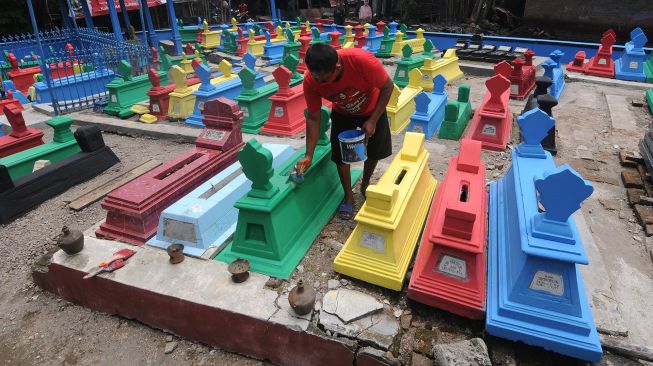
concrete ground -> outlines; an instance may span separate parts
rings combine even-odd
[[[63,224],[85,229],[106,217],[98,202],[79,212],[70,211],[65,204],[96,182],[118,175],[150,158],[166,160],[191,146],[188,142],[199,132],[171,122],[146,126],[137,122],[123,122],[87,111],[74,114],[76,119],[104,126],[106,142],[121,159],[120,163],[93,180],[77,186],[39,206],[24,216],[0,228],[0,309],[0,354],[4,364],[25,365],[46,363],[56,365],[125,364],[262,365],[266,363],[186,341],[134,321],[107,315],[68,303],[34,286],[30,277],[32,264],[43,254],[54,249],[57,236]],[[618,151],[637,151],[637,144],[653,120],[648,107],[635,107],[631,101],[643,101],[643,91],[616,85],[601,85],[585,81],[569,81],[558,106],[554,110],[559,136],[557,162],[570,164],[591,180],[595,190],[576,215],[591,262],[583,271],[586,289],[598,328],[607,333],[627,334],[626,340],[634,344],[653,345],[653,304],[649,299],[653,289],[653,269],[644,234],[626,200],[626,192],[620,178]],[[543,365],[548,364],[575,364],[574,360],[558,357],[540,349],[497,340],[484,334],[482,322],[474,322],[407,300],[404,294],[383,289],[334,273],[332,263],[341,243],[345,242],[355,224],[332,218],[289,281],[284,283],[278,291],[287,290],[301,278],[324,295],[329,279],[343,280],[343,286],[372,295],[398,313],[402,322],[407,321],[389,352],[409,366],[430,355],[422,345],[430,338],[441,344],[480,336],[486,340],[495,364]],[[431,154],[429,164],[432,174],[439,180],[443,179],[448,161],[458,150],[458,142],[434,138],[425,145]],[[486,181],[499,179],[510,166],[510,153],[482,153],[488,167]],[[455,97],[460,82],[470,82],[472,106],[477,107],[485,93],[484,78],[469,76],[448,86],[451,99]],[[289,143],[294,147],[303,146],[303,137],[291,139],[266,136],[260,140]],[[609,355],[603,364],[640,364]],[[147,130],[160,131],[163,124],[172,135],[153,138]],[[387,159],[380,163],[373,180],[377,180],[391,161]],[[393,136],[393,151],[400,151],[403,135]],[[520,114],[524,102],[511,101],[512,113]],[[40,123],[35,125],[45,131],[47,140],[51,139],[52,133]],[[356,209],[360,209],[361,197],[356,192]],[[176,348],[169,353],[164,352],[174,344]],[[506,357],[506,363],[499,361],[498,356]],[[32,122],[32,111],[25,118]]]

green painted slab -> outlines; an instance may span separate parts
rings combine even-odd
[[[239,108],[243,113],[243,120],[242,131],[246,133],[257,134],[263,126],[267,119],[271,108],[272,103],[268,98],[278,91],[278,85],[275,81],[258,88],[254,88],[256,72],[245,66],[239,74],[243,87],[241,94],[234,99],[239,103]]]
[[[644,71],[646,75],[648,84],[649,83],[653,83],[653,53],[652,51],[647,60],[644,64]]]
[[[271,169],[272,155],[254,139],[250,140],[238,154],[244,174],[252,181],[252,188],[249,193],[238,201],[235,205],[239,210],[237,226],[233,241],[220,253],[214,259],[228,263],[240,257],[249,260],[253,271],[280,278],[288,279],[323,228],[329,221],[339,206],[344,196],[339,180],[336,166],[330,159],[331,149],[328,137],[325,132],[329,127],[329,110],[322,106],[322,122],[320,136],[311,167],[305,172],[303,184],[296,184],[290,181],[287,175],[304,155],[305,149],[297,151],[286,163],[275,170]],[[362,171],[352,170],[352,186],[359,178]]]
[[[653,89],[649,89],[646,93],[646,97],[649,107],[649,108],[653,114]]]
[[[395,37],[389,37],[389,28],[386,26],[384,26],[380,49],[376,52],[375,56],[378,58],[387,58],[392,57],[391,50],[392,52],[393,45],[396,39]]]
[[[422,67],[424,63],[424,58],[416,58],[412,57],[413,50],[410,45],[405,45],[402,49],[403,56],[401,60],[397,62],[397,67],[393,78],[393,82],[402,89],[408,85],[409,76],[409,72],[413,69]]]
[[[68,116],[57,116],[46,121],[46,124],[54,129],[53,141],[16,153],[4,158],[0,159],[0,165],[6,166],[11,178],[14,182],[18,179],[32,173],[34,165],[37,160],[48,160],[53,164],[61,160],[80,152],[81,150],[70,128],[74,120]]]
[[[132,66],[128,61],[122,60],[118,66],[119,70],[122,75],[115,78],[105,86],[109,92],[109,101],[103,112],[112,115],[122,118],[127,118],[135,114],[130,110],[133,105],[148,99],[147,92],[153,87],[147,74],[132,76]],[[162,87],[168,84],[168,73],[160,71],[159,72]]]

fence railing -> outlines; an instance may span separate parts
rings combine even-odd
[[[118,66],[121,60],[126,60],[131,63],[134,75],[146,73],[152,63],[152,55],[146,46],[137,41],[116,41],[112,33],[86,28],[78,28],[78,31],[57,29],[40,32],[43,56],[33,34],[2,37],[0,45],[0,66],[3,78],[7,78],[12,68],[8,55],[13,54],[18,61],[21,69],[34,66],[41,67],[41,74],[30,90],[30,95],[35,103],[46,103],[51,105],[55,114],[62,114],[81,109],[93,107],[95,101],[107,98],[108,94],[106,84],[119,74]]]

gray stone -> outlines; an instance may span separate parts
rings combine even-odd
[[[479,338],[472,338],[474,339],[464,341],[446,344],[440,344],[433,347],[434,365],[437,366],[492,366],[488,353],[487,348],[483,340]]]
[[[495,338],[491,338],[489,345],[489,352],[491,360],[493,366],[516,366],[515,354],[513,344],[509,342],[502,339]]]
[[[364,317],[369,314],[382,310],[384,306],[372,296],[353,290],[343,289],[339,289],[327,292],[324,296],[322,310],[336,316],[341,319],[345,324]]]
[[[33,172],[34,172],[52,164],[50,160],[37,160],[34,164],[33,168]]]
[[[207,59],[210,63],[219,64],[224,58],[219,54],[215,52],[211,52],[213,53],[208,53],[206,57]]]
[[[279,307],[279,310],[271,316],[269,320],[276,323],[281,324],[291,329],[303,331],[306,331],[310,323],[312,312],[305,315],[299,315],[294,312],[288,301],[288,294],[280,295],[275,304]]]
[[[335,290],[339,288],[340,287],[340,283],[339,281],[334,279],[331,279],[327,281],[327,286],[328,290]]]
[[[342,279],[341,278],[340,283],[343,286],[347,286],[349,283],[350,282],[346,279]]]
[[[611,123],[613,129],[620,129],[630,131],[637,131],[637,127],[636,122],[637,118],[628,106],[628,97],[620,95],[614,95],[606,94],[605,96],[610,114]]]
[[[399,330],[399,324],[393,317],[385,313],[373,314],[346,324],[338,317],[321,309],[319,316],[319,322],[326,330],[351,338],[357,338],[372,344],[379,348],[387,350],[391,346],[394,339]]]
[[[340,251],[343,247],[343,244],[334,239],[330,238],[328,238],[323,242],[327,245],[336,251]]]
[[[159,46],[163,46],[164,50],[165,53],[171,56],[175,56],[175,47],[173,42],[169,40],[160,40],[159,42]]]
[[[281,286],[283,282],[283,280],[273,277],[272,277],[266,282],[265,286],[271,288],[275,289]]]
[[[165,354],[169,354],[173,352],[176,348],[178,344],[176,341],[172,341],[174,342],[167,342],[165,346],[164,352]]]
[[[432,366],[433,362],[428,358],[418,353],[412,352],[412,357],[411,366]]]
[[[411,323],[412,319],[412,315],[406,314],[400,316],[400,324],[402,329],[407,330],[410,328]]]

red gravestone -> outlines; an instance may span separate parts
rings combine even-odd
[[[249,38],[244,38],[243,36],[243,32],[241,28],[238,28],[237,48],[235,52],[236,56],[243,56],[246,52],[247,54],[247,44],[249,40]]]
[[[354,27],[355,32],[354,41],[354,47],[357,48],[362,48],[365,46],[366,42],[366,38],[363,32],[363,27],[360,25],[358,25]]]
[[[202,27],[198,27],[198,33],[196,38],[196,42],[201,44],[202,43],[203,35],[203,29]]]
[[[205,103],[203,123],[206,127],[197,138],[195,147],[108,194],[101,205],[108,211],[106,220],[96,232],[96,236],[114,238],[131,244],[142,245],[155,234],[161,212],[176,201],[237,160],[236,152],[243,146],[241,128],[243,115],[236,103],[228,99],[221,97]]]
[[[39,66],[32,67],[20,69],[18,63],[17,59],[13,53],[9,53],[8,57],[12,70],[7,72],[7,74],[11,80],[13,80],[15,88],[20,91],[27,96],[29,88],[34,82],[34,75],[42,72]]]
[[[383,34],[384,27],[386,26],[386,23],[381,20],[380,21],[376,23],[377,29],[377,33],[379,34]]]
[[[616,35],[612,29],[610,29],[604,33],[601,39],[601,44],[599,47],[597,54],[590,59],[585,69],[585,73],[596,76],[600,76],[610,78],[614,78],[615,74],[614,67],[614,62],[612,58],[612,47],[616,41]]]
[[[575,55],[573,61],[567,65],[566,69],[567,71],[578,72],[584,72],[586,67],[585,61],[586,57],[586,55],[585,51],[578,51]]]
[[[481,143],[477,141],[462,139],[459,155],[451,158],[444,181],[439,186],[433,201],[416,258],[407,293],[408,298],[469,318],[478,319],[484,318],[485,313],[486,263],[485,243],[487,232],[486,218],[487,208],[487,195],[485,191],[485,167],[481,159]]]
[[[311,36],[311,32],[309,30],[306,26],[305,24],[301,24],[300,27],[300,37],[309,37]]]
[[[301,43],[301,46],[298,53],[299,55],[299,62],[296,71],[302,74],[307,70],[307,68],[305,64],[305,56],[307,51],[310,46],[310,42],[312,41],[312,38],[303,36],[299,38],[299,42]]]
[[[15,104],[9,104],[2,107],[12,128],[12,132],[8,135],[0,137],[0,158],[12,155],[12,154],[29,149],[36,146],[43,144],[43,132],[33,128],[27,128],[21,112],[22,108],[19,102],[17,107]],[[6,92],[9,94],[12,92]]]
[[[4,115],[4,107],[7,106],[13,106],[19,110],[20,111],[24,110],[24,108],[18,99],[17,99],[13,97],[13,93],[11,91],[7,91],[5,94],[5,99],[0,99],[0,115]]]
[[[160,69],[159,68],[159,58],[158,53],[155,47],[152,47],[150,48],[151,52],[153,61],[153,65],[156,70]]]
[[[482,148],[486,150],[500,151],[504,151],[511,135],[513,117],[509,107],[510,87],[510,81],[499,73],[486,81],[487,91],[481,104],[477,109],[470,122],[465,138],[476,140],[482,142]]]
[[[272,73],[279,87],[277,93],[269,98],[272,104],[267,121],[261,129],[261,133],[267,133],[288,136],[292,136],[300,132],[305,129],[305,123],[304,110],[306,106],[303,89],[303,84],[299,84],[293,87],[289,86],[291,76],[292,72],[282,65]]]
[[[160,74],[152,67],[148,72],[148,78],[153,86],[146,94],[149,98],[149,106],[150,114],[156,116],[158,120],[166,120],[169,104],[169,95],[175,88],[176,86],[173,82],[165,86],[160,86]],[[186,85],[191,86],[200,83],[199,77],[194,76],[186,80]],[[192,64],[194,70],[201,61],[198,59],[193,59]]]
[[[528,62],[521,58],[517,58],[512,61],[513,70],[509,78],[511,84],[510,89],[510,97],[514,99],[521,100],[525,99],[535,86],[535,70],[531,62],[531,66],[528,66]]]
[[[330,44],[333,48],[337,50],[342,48],[342,46],[340,43],[340,39],[341,33],[336,31],[337,32],[332,32],[328,33],[329,39],[330,37]]]

